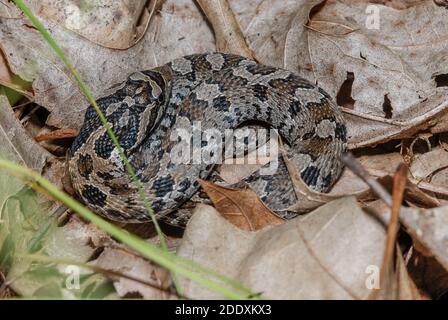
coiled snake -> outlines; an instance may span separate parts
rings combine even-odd
[[[176,209],[184,202],[193,196],[199,188],[198,178],[208,178],[215,165],[207,163],[175,163],[170,155],[178,142],[170,136],[174,129],[185,128],[189,124],[200,121],[203,129],[215,128],[219,130],[233,129],[252,121],[266,124],[276,129],[289,147],[291,160],[297,167],[303,181],[312,189],[322,192],[327,191],[340,175],[343,167],[339,157],[346,147],[346,130],[343,118],[335,103],[325,91],[306,80],[286,70],[262,65],[239,56],[219,53],[209,53],[186,56],[154,69],[134,73],[124,82],[114,87],[113,93],[98,100],[98,104],[119,141],[138,177],[158,219],[174,225],[184,225],[186,220],[177,213]],[[77,193],[90,208],[109,219],[134,223],[151,221],[133,183],[131,178],[122,164],[118,152],[102,125],[94,109],[90,106],[87,110],[82,128],[68,152],[68,169],[72,184]],[[291,183],[285,171],[283,162],[274,175],[252,174],[246,181],[269,207],[278,212],[284,211],[296,201]]]

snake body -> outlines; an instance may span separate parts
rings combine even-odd
[[[289,147],[291,158],[303,180],[310,188],[320,192],[326,192],[340,175],[343,166],[339,158],[346,148],[346,130],[343,118],[337,106],[325,91],[306,80],[287,70],[262,65],[240,56],[220,53],[208,53],[186,56],[150,70],[135,72],[124,81],[111,89],[112,93],[99,99],[97,103],[117,137],[140,181],[157,218],[173,225],[184,225],[187,219],[181,219],[176,209],[195,194],[199,188],[198,178],[207,179],[215,166],[209,163],[175,163],[170,155],[179,142],[171,137],[174,131],[200,121],[203,130],[214,128],[222,131],[239,127],[248,122],[262,123],[276,129]],[[109,219],[133,223],[150,221],[150,218],[131,178],[120,159],[118,151],[109,137],[94,109],[91,105],[86,111],[84,122],[67,155],[69,176],[78,196],[93,210]],[[246,181],[269,207],[277,211],[284,210],[296,201],[291,183],[282,164],[276,173],[270,176],[252,174]]]

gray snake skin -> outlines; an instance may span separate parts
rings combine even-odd
[[[288,146],[290,158],[297,167],[302,179],[311,189],[321,192],[328,191],[339,176],[343,167],[339,157],[346,150],[346,130],[344,120],[335,103],[325,91],[306,80],[286,70],[263,65],[239,56],[220,53],[210,53],[186,56],[151,70],[136,72],[129,76],[126,81],[114,87],[113,93],[96,101],[118,139],[138,177],[158,219],[177,226],[184,226],[189,217],[181,217],[176,209],[195,194],[199,188],[198,178],[209,178],[215,166],[207,163],[176,163],[172,161],[171,152],[178,142],[171,138],[173,130],[186,127],[199,120],[203,130],[214,128],[221,130],[234,129],[249,122],[261,123],[276,129]],[[131,179],[121,162],[117,150],[103,127],[93,107],[88,107],[83,125],[67,154],[69,175],[78,196],[94,211],[110,219],[132,223],[151,221]],[[292,186],[282,162],[278,169],[274,175],[253,174],[245,180],[246,185],[251,187],[270,208],[278,212],[284,211],[296,201]]]

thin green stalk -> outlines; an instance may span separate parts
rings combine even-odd
[[[151,244],[136,236],[127,232],[108,222],[92,212],[77,201],[69,196],[59,189],[49,181],[26,167],[18,165],[5,159],[0,158],[0,167],[8,171],[9,173],[19,177],[34,187],[41,188],[57,200],[61,201],[68,207],[76,212],[85,219],[91,222],[99,227],[110,235],[139,253],[143,256],[175,273],[183,276],[211,290],[231,299],[245,299],[249,297],[260,297],[256,294],[238,284],[237,288],[232,285],[236,282],[220,274],[219,279],[229,284],[232,288],[227,287],[216,281],[204,278],[198,271],[203,271],[210,275],[217,274],[191,261],[187,263],[182,259],[171,253]]]
[[[78,83],[81,90],[84,94],[97,113],[108,134],[119,152],[119,154],[127,170],[131,176],[138,190],[138,192],[154,224],[160,239],[161,244],[166,253],[169,254],[165,239],[148,200],[144,192],[141,184],[136,176],[134,169],[128,160],[111,128],[103,114],[99,108],[89,89],[79,75],[76,70],[67,58],[62,50],[39,21],[25,5],[21,0],[13,0],[21,9],[39,31],[50,46],[61,60],[67,67]],[[190,260],[173,255],[177,262],[201,272],[207,273],[233,286],[234,288],[253,296],[253,294],[239,283],[215,272],[207,269],[197,264]],[[177,282],[175,275],[173,273],[173,282]],[[180,286],[176,285],[178,291],[181,295]],[[95,219],[90,219],[85,217],[95,223]],[[201,279],[197,279],[200,284]],[[208,289],[212,289],[209,285]],[[97,217],[98,219],[102,220],[101,218]],[[154,258],[153,261],[157,262]]]
[[[42,35],[49,45],[69,70],[78,83],[81,90],[97,113],[108,134],[118,151],[121,159],[136,186],[144,204],[155,225],[156,229],[159,234],[162,246],[167,249],[167,245],[160,228],[154,215],[154,212],[146,196],[143,191],[142,186],[136,175],[135,170],[129,162],[116,136],[112,130],[104,115],[99,108],[90,90],[66,56],[63,51],[40,22],[33,14],[27,6],[20,0],[14,0],[14,1],[29,19]]]
[[[13,0],[16,4],[31,21],[56,54],[67,67],[77,82],[81,90],[98,115],[103,125],[116,148],[117,148],[120,158],[131,177],[133,182],[137,188],[138,193],[154,225],[159,238],[162,248],[168,251],[168,247],[165,238],[154,214],[154,212],[140,182],[137,177],[134,169],[130,163],[117,138],[106,119],[104,115],[99,108],[90,90],[80,76],[63,51],[40,22],[26,5],[20,0]],[[178,290],[181,295],[181,290],[176,277],[173,273],[173,280],[177,290]]]

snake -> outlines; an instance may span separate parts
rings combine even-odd
[[[191,215],[181,214],[179,208],[198,193],[200,186],[199,179],[214,179],[218,164],[205,161],[174,161],[173,152],[182,142],[175,132],[194,132],[191,124],[200,123],[202,131],[214,129],[223,132],[252,125],[271,128],[277,132],[288,149],[287,158],[295,167],[302,181],[311,189],[318,192],[328,192],[343,170],[341,155],[346,151],[347,139],[346,125],[342,113],[329,94],[317,85],[285,69],[268,66],[238,55],[215,52],[185,56],[149,70],[134,72],[123,81],[113,86],[96,103],[119,142],[121,151],[112,141],[93,106],[87,107],[81,128],[67,152],[67,165],[69,177],[76,194],[90,209],[111,220],[132,223],[151,222],[151,217],[139,191],[143,192],[151,206],[156,219],[175,226],[184,227]],[[245,186],[251,188],[268,207],[280,215],[286,216],[289,209],[297,200],[288,171],[282,158],[276,171],[268,175],[254,172],[244,180]],[[140,190],[120,158],[120,151],[125,154],[141,186]],[[201,141],[201,147],[206,148],[210,142]]]

